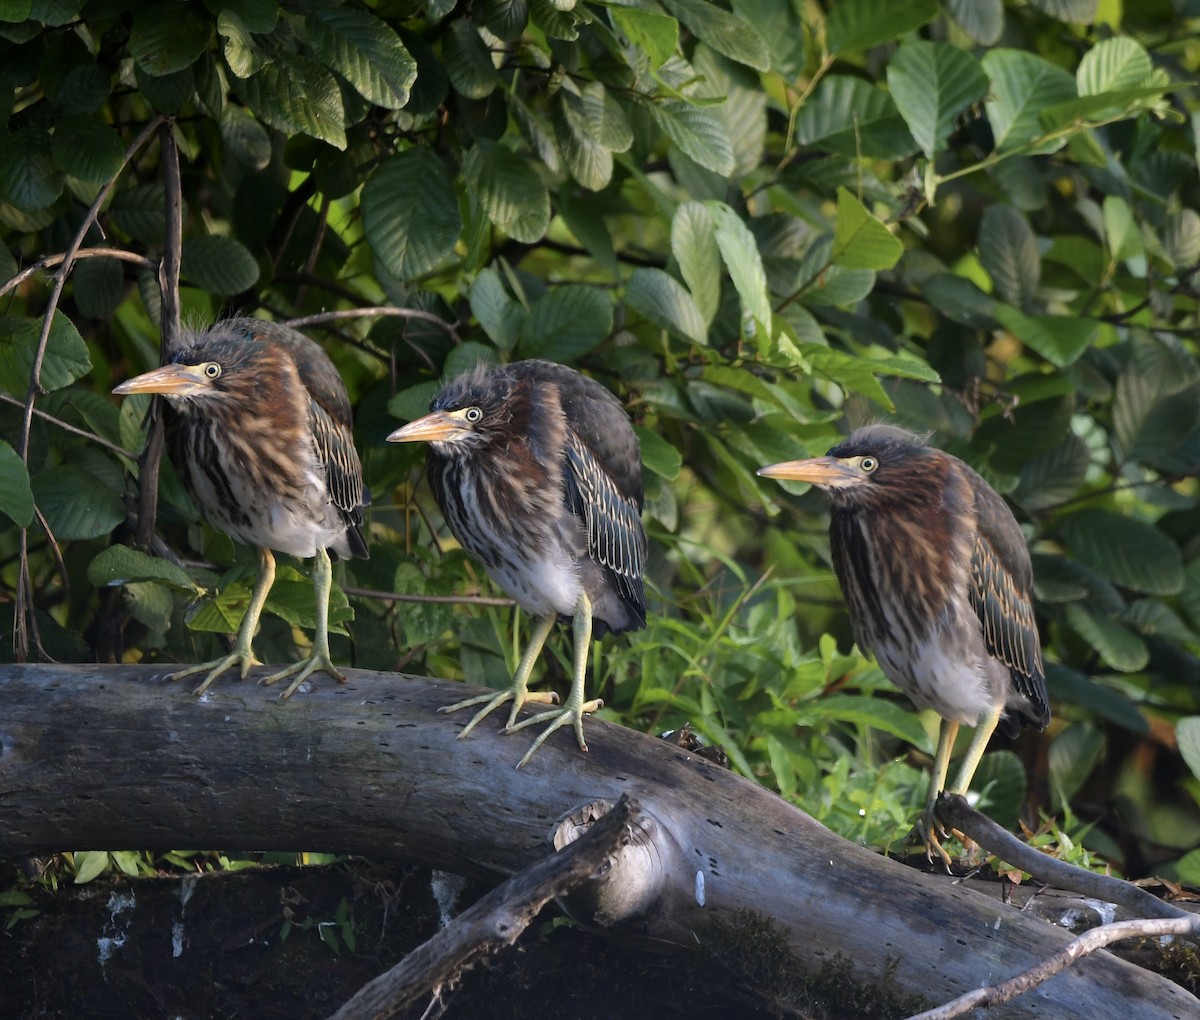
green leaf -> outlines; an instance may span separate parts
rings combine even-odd
[[[342,150],[346,149],[345,116],[340,89],[333,75],[316,62],[304,57],[279,54],[273,61],[246,79],[235,79],[232,84],[237,93],[258,118],[287,135],[303,133],[326,142]]]
[[[597,288],[580,285],[564,285],[548,292],[534,303],[522,327],[521,350],[524,357],[537,357],[569,364],[589,351],[609,335],[612,329],[613,319],[612,300],[607,293]]]
[[[1145,594],[1168,595],[1178,593],[1183,587],[1182,559],[1179,548],[1167,535],[1153,526],[1135,518],[1096,508],[1088,508],[1071,514],[1062,519],[1061,530],[1068,549],[1073,557],[1118,585]]]
[[[546,184],[532,163],[502,145],[480,138],[467,153],[464,163],[464,176],[469,187],[479,200],[492,223],[517,241],[534,244],[545,235],[550,219],[550,199]]]
[[[271,142],[267,132],[251,112],[240,106],[230,103],[222,110],[219,122],[222,139],[232,155],[240,162],[256,170],[263,170],[269,164],[272,152]]]
[[[61,389],[87,374],[92,368],[86,345],[73,323],[60,311],[53,320],[38,379],[44,391]],[[12,394],[25,394],[29,385],[42,324],[41,320],[10,316],[0,318],[0,387]]]
[[[638,439],[643,465],[648,470],[669,482],[675,481],[679,475],[682,465],[682,456],[676,448],[656,432],[635,424],[634,429]]]
[[[1176,268],[1186,267],[1200,261],[1200,213],[1185,207],[1169,215],[1163,230],[1162,243],[1167,256]]]
[[[72,464],[44,469],[32,479],[32,489],[37,506],[45,518],[50,530],[58,540],[92,539],[107,535],[119,524],[125,520],[125,509],[120,493],[116,492],[105,482],[88,471]]]
[[[702,345],[707,343],[707,326],[690,293],[674,278],[662,270],[654,268],[638,268],[632,273],[626,289],[626,302],[630,307],[655,324],[683,338]]]
[[[1037,511],[1053,507],[1075,495],[1084,483],[1090,464],[1089,448],[1083,440],[1071,433],[1049,451],[1038,455],[1024,464],[1020,473],[1020,481],[1012,497],[1029,510]]]
[[[387,405],[388,414],[404,422],[415,420],[428,412],[432,401],[442,387],[442,383],[435,381],[425,381],[403,389],[390,398]]]
[[[26,528],[32,523],[34,515],[33,497],[27,468],[11,445],[0,438],[0,511],[6,515],[21,528]]]
[[[650,59],[650,70],[656,70],[673,55],[677,47],[679,26],[676,19],[651,11],[619,6],[609,8],[609,12],[617,29],[628,39],[631,44],[645,52]]]
[[[316,10],[305,19],[309,37],[315,51],[331,69],[344,76],[362,96],[370,102],[388,109],[400,109],[406,104],[417,75],[417,65],[394,30],[386,23],[368,12],[346,6]]]
[[[677,207],[671,222],[671,251],[679,265],[680,271],[706,326],[711,324],[720,306],[721,288],[721,265],[712,216],[702,202],[686,201]]]
[[[938,273],[925,280],[920,289],[925,298],[942,314],[954,321],[973,329],[994,329],[996,301],[989,295],[985,293],[972,281],[964,277],[948,273]]]
[[[721,176],[728,176],[734,171],[734,159],[732,145],[722,120],[713,109],[690,105],[677,99],[652,105],[651,109],[658,124],[680,151],[701,166]]]
[[[51,152],[55,162],[62,171],[74,178],[94,183],[107,183],[120,171],[124,158],[124,146],[116,132],[100,119],[85,117],[63,117],[57,124],[51,144]]]
[[[956,118],[961,111],[984,97],[988,87],[988,79],[979,63],[968,53],[947,43],[910,39],[902,44],[888,63],[887,80],[894,102],[918,145],[929,159],[942,150],[955,125]]]
[[[866,50],[895,40],[937,17],[939,12],[936,0],[839,0],[832,8],[826,20],[826,43],[830,54]]]
[[[1058,367],[1062,368],[1074,363],[1096,338],[1101,328],[1101,323],[1091,319],[1068,316],[1027,316],[1008,305],[998,305],[996,309],[996,319],[1016,337]]]
[[[452,251],[462,229],[458,203],[450,176],[441,160],[428,147],[420,146],[390,157],[380,164],[364,187],[361,202],[365,232],[372,251],[389,272],[401,280],[410,280],[436,268]]]
[[[839,187],[837,194],[837,220],[831,257],[832,262],[845,268],[883,270],[892,268],[903,253],[904,247],[845,187]]]
[[[1152,463],[1184,440],[1200,418],[1200,401],[1193,387],[1172,394],[1170,381],[1145,374],[1130,362],[1118,377],[1112,410],[1114,433],[1117,448],[1123,460]]]
[[[582,186],[592,191],[599,191],[607,187],[612,178],[613,166],[612,151],[587,132],[586,125],[580,117],[574,115],[572,95],[564,88],[559,94],[559,102],[554,106],[553,121],[556,141],[564,163],[571,176]]]
[[[118,544],[108,547],[94,557],[89,565],[87,574],[89,582],[97,587],[124,585],[133,582],[153,581],[162,583],[182,591],[196,591],[197,587],[184,570],[168,560],[145,553],[127,546]]]
[[[1189,716],[1179,720],[1176,726],[1176,738],[1181,755],[1195,776],[1200,780],[1200,716]]]
[[[443,59],[446,72],[456,92],[468,99],[481,99],[487,97],[497,86],[499,79],[492,61],[491,52],[470,19],[460,18],[453,21],[443,43]]]
[[[103,318],[113,313],[122,299],[124,287],[124,275],[121,264],[117,259],[100,257],[83,259],[76,263],[71,275],[71,280],[75,302],[81,315],[90,318]]]
[[[472,312],[476,319],[492,341],[501,350],[507,352],[514,348],[518,340],[526,313],[522,306],[508,294],[504,287],[499,274],[494,267],[488,267],[477,274],[471,285],[469,301]]]
[[[878,382],[877,375],[887,375],[933,382],[939,381],[937,373],[927,366],[908,359],[898,358],[883,360],[867,358],[850,354],[816,343],[796,343],[794,347],[798,355],[804,358],[812,373],[826,378],[848,391],[860,393],[890,409],[894,406],[890,397]]]
[[[915,715],[898,704],[879,698],[851,695],[831,695],[804,703],[798,708],[796,725],[811,725],[818,720],[833,720],[849,724],[870,726],[891,734],[925,751],[932,751],[930,737]]]
[[[51,136],[41,127],[26,126],[8,135],[0,133],[0,198],[24,212],[35,212],[51,205],[62,192],[65,177],[53,160]]]
[[[243,21],[235,12],[224,8],[218,16],[217,25],[218,34],[223,38],[223,51],[227,65],[236,78],[245,79],[257,73],[270,62],[270,58],[259,47]]]
[[[772,313],[763,263],[754,235],[734,210],[724,203],[711,202],[706,204],[715,223],[714,235],[722,258],[741,301],[743,319],[752,319],[760,324],[764,338],[769,340],[772,323]],[[753,331],[744,327],[744,331],[750,336]]]
[[[220,235],[209,235],[187,239],[183,242],[181,271],[190,283],[212,294],[231,295],[250,289],[259,278],[259,267],[248,249],[235,239]]]
[[[1004,29],[1004,11],[1003,0],[943,0],[943,5],[952,19],[959,25],[968,36],[983,46],[994,46],[1000,39]]]
[[[78,851],[74,856],[75,875],[73,884],[86,884],[105,872],[109,866],[109,854],[105,851]]]
[[[916,151],[917,146],[892,98],[886,92],[861,79],[843,75],[830,75],[824,79],[801,109],[796,120],[796,139],[799,144],[829,151],[852,158],[863,156],[875,159],[900,159]]]
[[[1109,195],[1104,198],[1103,209],[1104,235],[1110,253],[1114,261],[1122,261],[1143,257],[1145,252],[1138,226],[1127,203],[1117,195]]]
[[[1098,6],[1098,0],[1030,0],[1030,6],[1060,21],[1080,25],[1090,25],[1096,18]]]
[[[1009,205],[990,205],[985,211],[980,223],[978,245],[980,262],[991,277],[995,288],[1006,301],[1019,308],[1029,307],[1033,303],[1041,277],[1040,256],[1036,238],[1025,217]]]
[[[1076,74],[1079,96],[1083,97],[1138,88],[1150,84],[1148,80],[1154,70],[1150,56],[1138,42],[1131,38],[1123,36],[1102,40],[1085,53],[1080,61]]]
[[[482,9],[482,22],[491,33],[505,43],[512,43],[518,40],[526,28],[529,18],[529,0],[486,0]]]
[[[764,72],[770,70],[770,57],[767,44],[754,25],[706,0],[664,0],[664,4],[695,36],[718,52],[739,63]]]
[[[113,200],[111,210],[113,218],[119,228],[129,234],[133,239],[148,245],[162,245],[166,227],[165,194],[161,181],[152,184],[136,185],[118,191]]]
[[[1030,154],[1054,152],[1066,142],[1061,138],[1028,148],[1028,143],[1042,136],[1041,113],[1050,107],[1076,98],[1076,82],[1066,71],[1031,53],[1009,49],[994,49],[985,54],[981,64],[991,80],[991,88],[985,106],[992,129],[996,151],[1002,152],[1020,149]]]
[[[138,5],[133,12],[133,26],[129,33],[128,48],[136,63],[152,76],[164,76],[188,67],[195,62],[208,46],[211,33],[211,23],[198,5],[164,2],[145,6]]]

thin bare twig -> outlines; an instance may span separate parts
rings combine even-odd
[[[1065,969],[1077,960],[1114,942],[1130,938],[1200,933],[1200,915],[1186,915],[1182,917],[1126,920],[1096,927],[1086,932],[1069,943],[1062,950],[1026,971],[996,985],[976,989],[938,1007],[912,1016],[908,1020],[950,1020],[981,1007],[1005,1003],[1037,987]]]
[[[142,268],[153,270],[157,269],[157,263],[143,255],[123,249],[107,247],[91,247],[78,249],[73,256],[75,261],[90,258],[109,258],[134,264]],[[60,265],[68,257],[66,252],[46,256],[30,265],[0,286],[0,298],[30,277],[47,269]]]
[[[371,306],[371,307],[336,310],[319,313],[288,320],[284,324],[296,329],[312,325],[319,325],[342,320],[369,317],[383,317],[392,316],[426,321],[435,324],[457,340],[456,324],[449,323],[432,313],[418,309],[402,308],[394,306]]]
[[[73,425],[40,409],[34,409],[34,415],[66,431],[76,435],[104,448],[118,455],[126,457],[133,457],[132,453],[118,444],[108,440],[97,434]],[[0,392],[0,401],[18,407],[24,407],[24,402],[6,393]]]
[[[24,464],[28,465],[31,429],[36,400],[43,391],[40,376],[53,321],[67,281],[85,237],[97,220],[99,213],[117,180],[134,155],[145,145],[165,119],[156,115],[125,151],[120,168],[100,189],[67,249],[55,274],[53,287],[44,313],[42,326],[31,367],[17,452]],[[33,613],[33,591],[28,560],[28,528],[21,528],[19,543],[19,570],[14,617],[13,645],[15,662],[24,662],[28,660],[31,620]]]

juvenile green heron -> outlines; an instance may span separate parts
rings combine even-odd
[[[570,722],[584,752],[583,715],[602,706],[599,700],[582,700],[590,636],[638,629],[646,625],[643,581],[646,541],[640,515],[643,502],[640,451],[628,417],[617,399],[603,386],[572,369],[535,359],[491,368],[481,366],[447,384],[431,403],[431,413],[391,433],[389,442],[429,441],[428,473],[436,500],[455,538],[526,611],[539,618],[509,688],[497,694],[474,697],[443,708],[448,712],[483,704],[459,736],[464,738],[478,722],[506,701],[514,702],[504,733],[549,721],[517,766],[525,764],[551,733]],[[529,676],[550,630],[560,616],[574,619],[574,673],[566,705],[516,722],[519,709],[527,702],[557,704],[554,693],[527,691]]]
[[[933,772],[919,832],[928,849],[950,861],[939,840],[933,805],[946,780],[951,751],[960,724],[977,727],[951,791],[965,794],[997,724],[1014,737],[1023,723],[1043,730],[1050,720],[1040,643],[1031,601],[1032,571],[1027,545],[1011,510],[985,480],[958,458],[931,447],[904,430],[885,424],[862,427],[822,457],[773,465],[757,472],[764,476],[813,483],[827,492],[832,502],[830,533],[833,566],[848,604],[856,640],[863,649],[873,651],[884,673],[919,706],[934,709],[942,718]]]
[[[343,381],[325,352],[312,340],[281,324],[250,318],[232,318],[199,332],[188,332],[168,364],[116,386],[114,394],[150,393],[164,395],[164,420],[169,456],[207,521],[237,540],[259,548],[259,574],[231,654],[175,673],[173,679],[208,671],[195,693],[201,695],[220,674],[238,664],[243,678],[258,661],[253,655],[252,641],[275,575],[274,550],[305,558],[315,557],[316,628],[311,656],[263,679],[264,685],[294,678],[281,697],[287,699],[312,672],[322,670],[345,682],[328,654],[328,612],[332,573],[329,550],[342,557],[367,557],[361,510],[369,501],[351,431],[351,407]]]

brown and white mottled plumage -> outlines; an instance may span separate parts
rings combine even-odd
[[[308,675],[320,668],[345,681],[329,659],[327,637],[328,598],[331,581],[330,551],[341,557],[367,557],[362,510],[369,501],[353,439],[350,402],[340,375],[323,350],[313,341],[286,326],[248,317],[220,321],[207,330],[187,333],[167,364],[116,387],[115,394],[152,393],[164,395],[164,422],[169,456],[201,512],[213,526],[260,550],[260,571],[233,653],[224,658],[177,672],[176,677],[208,671],[196,693],[202,693],[222,671],[239,664],[243,678],[255,662],[251,642],[275,573],[272,550],[318,559],[313,575],[317,598],[317,628],[311,657],[265,679],[264,684],[295,677],[282,696],[288,698]]]
[[[932,815],[934,800],[944,785],[951,750],[959,724],[978,727],[953,790],[965,794],[988,740],[999,722],[1013,735],[1022,723],[1044,729],[1050,718],[1040,643],[1032,607],[1032,568],[1024,538],[1010,509],[986,481],[960,459],[924,444],[915,436],[894,426],[874,425],[858,429],[824,457],[775,465],[758,472],[765,476],[811,482],[827,492],[833,504],[830,526],[832,562],[847,601],[857,643],[874,653],[884,673],[920,707],[933,708],[943,720],[922,833],[928,847],[940,849]]]
[[[642,505],[641,461],[637,440],[625,411],[610,391],[570,368],[532,359],[500,367],[480,367],[450,382],[433,400],[430,413],[391,434],[389,441],[429,441],[428,473],[434,494],[453,534],[525,611],[541,618],[509,689],[493,697],[487,695],[447,707],[447,711],[484,704],[460,736],[464,736],[485,716],[505,701],[514,701],[506,732],[541,721],[552,721],[519,764],[525,764],[549,733],[570,722],[583,750],[582,715],[599,707],[600,702],[583,702],[583,682],[590,633],[621,632],[642,627],[646,619],[642,577],[647,545],[640,517]],[[550,629],[558,617],[572,617],[575,629],[575,672],[567,705],[516,723],[518,711],[524,702],[548,702],[554,695],[527,692],[528,676]]]

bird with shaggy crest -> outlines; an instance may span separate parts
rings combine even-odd
[[[591,637],[641,628],[645,623],[643,575],[647,543],[640,516],[643,503],[640,451],[628,415],[608,389],[572,369],[536,359],[495,367],[481,366],[449,382],[432,401],[430,413],[391,433],[389,442],[429,442],[427,470],[434,496],[455,538],[523,609],[538,619],[509,687],[497,694],[473,697],[441,709],[447,712],[483,705],[458,736],[464,737],[499,705],[513,702],[504,733],[548,722],[517,766],[525,765],[551,733],[570,724],[584,752],[583,717],[603,705],[599,700],[584,701],[584,680]],[[570,694],[564,705],[516,722],[525,703],[556,704],[557,694],[528,691],[529,675],[554,624],[560,617],[573,620],[574,665]]]
[[[206,673],[195,693],[199,696],[223,673],[237,665],[243,679],[257,662],[251,645],[276,572],[272,550],[315,560],[316,627],[310,656],[262,679],[268,685],[291,678],[281,697],[288,698],[314,671],[323,670],[342,682],[346,679],[331,661],[328,643],[328,620],[332,573],[330,553],[343,558],[367,556],[362,510],[370,501],[353,441],[351,407],[343,380],[325,352],[313,340],[282,324],[251,318],[229,318],[200,331],[188,331],[165,365],[119,384],[112,392],[124,395],[143,393],[163,395],[165,435],[170,459],[204,518],[234,539],[259,548],[259,566],[256,582],[231,654],[175,672],[170,679]]]
[[[882,670],[919,707],[933,709],[942,718],[931,780],[918,832],[931,857],[934,850],[949,864],[934,811],[938,794],[944,789],[957,730],[963,725],[976,727],[951,792],[966,793],[996,726],[1015,736],[1023,724],[1043,730],[1050,720],[1041,648],[1033,610],[1031,560],[1022,532],[1007,504],[980,475],[958,458],[930,446],[911,433],[887,424],[859,428],[824,457],[774,464],[757,472],[766,477],[807,482],[825,490],[831,501],[830,539],[833,567],[845,596],[857,644],[874,653]]]

